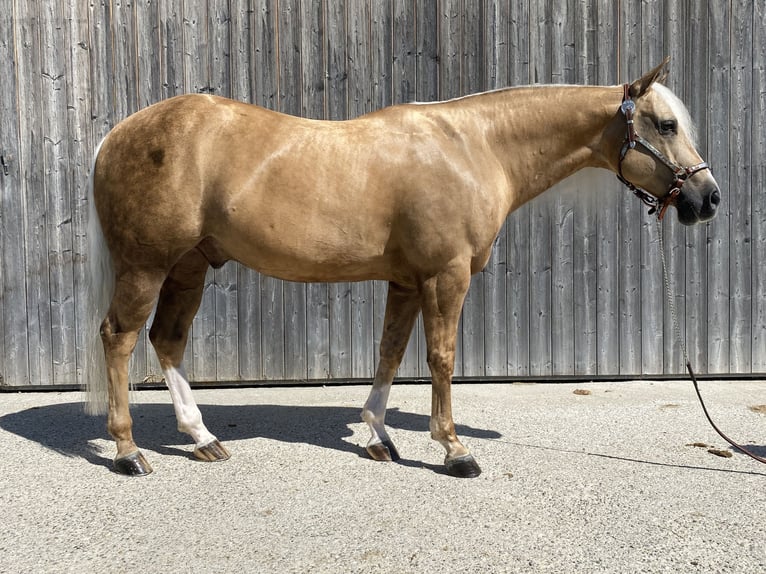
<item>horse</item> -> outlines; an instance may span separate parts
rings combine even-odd
[[[393,105],[344,122],[299,118],[213,95],[189,94],[166,99],[128,116],[107,133],[96,152],[91,173],[91,255],[95,352],[87,382],[89,413],[108,412],[107,429],[116,442],[115,471],[128,475],[147,475],[153,469],[134,441],[129,406],[128,363],[140,331],[155,310],[149,335],[172,398],[179,429],[194,440],[194,457],[204,461],[226,460],[231,453],[204,424],[182,364],[189,328],[201,301],[206,271],[232,260],[272,277],[301,282],[387,281],[388,286],[379,362],[361,416],[372,434],[365,448],[373,460],[394,461],[400,456],[384,426],[390,388],[417,317],[422,312],[432,384],[431,437],[444,447],[446,472],[457,477],[478,477],[482,468],[456,435],[452,412],[451,389],[458,322],[471,277],[485,266],[503,222],[514,210],[580,169],[592,167],[610,170],[661,217],[671,205],[684,225],[712,220],[721,201],[720,188],[695,148],[693,123],[683,103],[665,86],[668,58],[634,82],[613,86],[540,85],[504,88],[440,102]]]

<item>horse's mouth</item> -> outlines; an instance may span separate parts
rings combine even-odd
[[[690,197],[687,193],[682,193],[675,202],[679,222],[686,226],[690,226],[699,223],[703,223],[711,220],[716,216],[718,207],[721,201],[720,193],[717,188],[701,197]]]

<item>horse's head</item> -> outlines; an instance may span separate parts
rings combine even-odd
[[[666,68],[668,58],[663,63],[631,84],[625,84],[623,102],[616,123],[621,125],[624,136],[617,165],[618,177],[646,203],[662,216],[669,205],[675,205],[680,223],[688,225],[709,220],[714,217],[721,200],[720,190],[707,165],[696,151],[694,126],[684,105],[662,82],[667,75]]]

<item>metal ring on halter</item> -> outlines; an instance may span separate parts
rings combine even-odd
[[[668,207],[677,199],[685,182],[692,176],[698,172],[710,168],[706,161],[687,168],[680,166],[671,160],[635,131],[634,118],[635,104],[630,95],[630,85],[626,83],[623,87],[624,93],[620,110],[625,117],[627,126],[626,137],[621,148],[618,164],[618,179],[625,185],[646,205],[650,207],[649,214],[658,213],[658,220],[662,220]],[[658,160],[669,168],[674,173],[674,179],[667,192],[662,198],[658,198],[627,180],[622,174],[622,164],[628,151],[635,148],[638,142]]]

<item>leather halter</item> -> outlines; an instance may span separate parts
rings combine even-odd
[[[630,95],[630,86],[627,82],[624,86],[623,100],[620,109],[626,119],[627,127],[626,137],[621,148],[618,166],[618,179],[625,185],[645,204],[650,207],[649,214],[658,213],[658,219],[662,220],[667,209],[678,197],[685,182],[692,176],[698,172],[710,168],[706,161],[689,167],[680,166],[668,158],[648,141],[635,132],[633,115],[635,111],[635,104]],[[658,160],[669,168],[674,173],[674,179],[664,197],[658,198],[652,195],[642,188],[628,181],[622,174],[622,164],[628,151],[634,148],[638,142]]]

